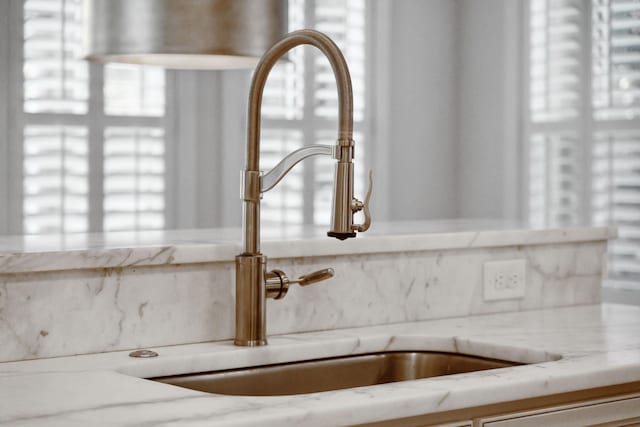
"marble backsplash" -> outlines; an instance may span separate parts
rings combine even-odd
[[[357,254],[290,257],[270,259],[268,267],[282,269],[292,277],[331,266],[336,272],[334,279],[303,288],[293,286],[284,300],[268,302],[268,334],[276,334],[352,327],[478,314],[596,303],[600,302],[600,291],[606,244],[605,240],[448,249],[416,250]],[[229,339],[234,335],[234,265],[232,261],[172,263],[156,265],[25,272],[0,274],[0,361],[30,359]],[[489,260],[527,259],[526,296],[520,299],[497,301],[483,301],[483,264]]]

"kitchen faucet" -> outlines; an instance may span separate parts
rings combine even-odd
[[[263,193],[273,188],[298,162],[315,155],[327,155],[336,159],[331,226],[327,235],[342,240],[356,236],[356,232],[365,232],[370,226],[369,202],[371,191],[371,174],[369,174],[369,187],[364,203],[353,197],[353,159],[354,155],[353,126],[353,101],[351,79],[346,62],[340,50],[328,36],[317,31],[305,29],[289,33],[263,55],[254,72],[249,97],[247,127],[247,146],[245,166],[242,176],[241,197],[243,201],[243,253],[236,257],[236,330],[234,344],[242,346],[255,346],[266,345],[266,298],[282,299],[286,294],[290,284],[298,283],[303,286],[330,278],[334,273],[331,267],[291,280],[280,270],[266,271],[267,258],[260,251],[260,200]],[[311,145],[292,152],[266,174],[262,174],[259,169],[260,139],[260,120],[262,96],[267,77],[277,61],[291,49],[300,45],[311,45],[323,52],[330,62],[337,83],[339,111],[338,136],[336,145]],[[354,224],[352,215],[362,210],[364,214],[364,223]]]

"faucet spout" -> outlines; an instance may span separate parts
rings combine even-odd
[[[338,129],[337,148],[334,155],[339,163],[347,163],[352,165],[354,143],[352,138],[353,132],[353,100],[351,79],[346,61],[337,45],[326,35],[318,31],[305,29],[292,32],[279,41],[264,54],[254,71],[249,94],[247,130],[247,148],[245,162],[245,190],[243,214],[244,218],[244,254],[260,254],[259,237],[259,174],[260,133],[261,129],[261,106],[264,88],[268,76],[273,67],[282,56],[295,47],[302,45],[311,45],[316,47],[328,58],[336,79],[338,95]],[[337,193],[334,198],[340,198],[339,202],[335,200],[332,218],[338,218],[339,226],[332,226],[332,231],[339,233],[348,233],[350,238],[356,235],[350,228],[352,224],[350,206],[352,196],[353,178],[352,166],[342,166],[336,174]],[[351,169],[351,178],[349,178],[349,169]],[[246,188],[250,184],[254,188]],[[341,212],[336,215],[337,209]]]
[[[342,240],[356,235],[356,231],[365,231],[368,227],[368,206],[365,212],[366,220],[364,225],[353,225],[353,215],[362,208],[363,204],[353,197],[353,160],[354,154],[353,127],[353,100],[351,79],[346,61],[340,50],[328,36],[317,31],[305,29],[289,33],[264,54],[254,71],[249,94],[245,167],[242,178],[243,220],[243,252],[236,259],[236,345],[253,346],[266,344],[266,322],[265,303],[267,297],[279,298],[284,297],[288,283],[292,283],[280,270],[266,273],[266,257],[260,253],[260,205],[261,193],[270,190],[298,162],[309,156],[322,154],[331,155],[337,160],[334,183],[334,195],[331,226],[328,235]],[[332,147],[313,146],[304,148],[288,156],[269,173],[263,177],[259,169],[261,118],[261,106],[264,88],[268,75],[278,60],[291,49],[300,45],[311,45],[319,49],[328,59],[336,79],[338,95],[338,132],[336,145]],[[328,278],[333,275],[332,269],[330,274],[314,275],[315,279],[304,282],[310,283]]]
[[[351,79],[348,67],[345,59],[337,45],[326,35],[314,30],[305,29],[291,32],[273,46],[263,55],[254,72],[251,84],[248,109],[248,124],[246,166],[248,170],[259,170],[259,149],[261,105],[264,87],[269,73],[278,60],[291,49],[300,45],[312,45],[322,51],[329,60],[335,76],[337,84],[339,110],[338,139],[352,140],[353,130],[353,100]]]

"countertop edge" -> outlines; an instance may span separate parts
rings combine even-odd
[[[503,229],[495,230],[406,233],[394,235],[365,235],[359,238],[340,242],[331,239],[314,236],[309,238],[273,239],[263,242],[262,251],[272,259],[318,256],[366,255],[366,254],[489,248],[493,247],[574,243],[609,240],[617,236],[616,227],[604,227],[582,227],[551,229]],[[178,243],[172,242],[115,245],[111,247],[61,248],[54,250],[0,251],[0,274],[106,268],[123,268],[201,263],[232,262],[242,249],[239,241],[219,241],[205,242],[186,239]]]

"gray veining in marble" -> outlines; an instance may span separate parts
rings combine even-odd
[[[268,334],[277,334],[343,328],[478,314],[581,304],[592,304],[600,301],[600,287],[605,241],[543,245],[528,245],[450,250],[426,250],[339,256],[326,256],[273,259],[268,266],[285,270],[293,277],[321,268],[332,267],[336,273],[335,279],[304,288],[293,287],[283,301],[268,301]],[[233,336],[234,318],[234,265],[229,262],[75,270],[0,275],[0,361],[27,359],[229,339]],[[525,258],[528,262],[526,295],[522,300],[483,301],[482,270],[484,261]]]
[[[270,346],[263,348],[238,348],[228,342],[206,343],[156,348],[161,357],[135,361],[122,352],[7,363],[0,364],[0,424],[7,426],[113,425],[120,426],[274,426],[291,425],[320,426],[364,423],[450,410],[631,382],[640,380],[640,308],[612,305],[590,305],[436,320],[272,337]],[[360,353],[387,350],[423,350],[456,352],[530,363],[523,366],[336,391],[293,396],[265,397],[245,397],[213,395],[146,381],[141,378]]]
[[[128,232],[116,232],[100,234],[73,234],[58,236],[0,236],[0,273],[13,273],[98,268],[118,268],[232,261],[241,250],[240,229],[226,229]],[[326,238],[326,228],[314,227],[262,228],[263,252],[271,258],[285,258],[315,256],[390,253],[409,251],[499,247],[499,246],[553,244],[572,242],[600,241],[615,237],[615,227],[585,227],[554,229],[529,229],[520,225],[494,221],[441,220],[403,223],[374,223],[369,231],[356,239],[342,241]]]

